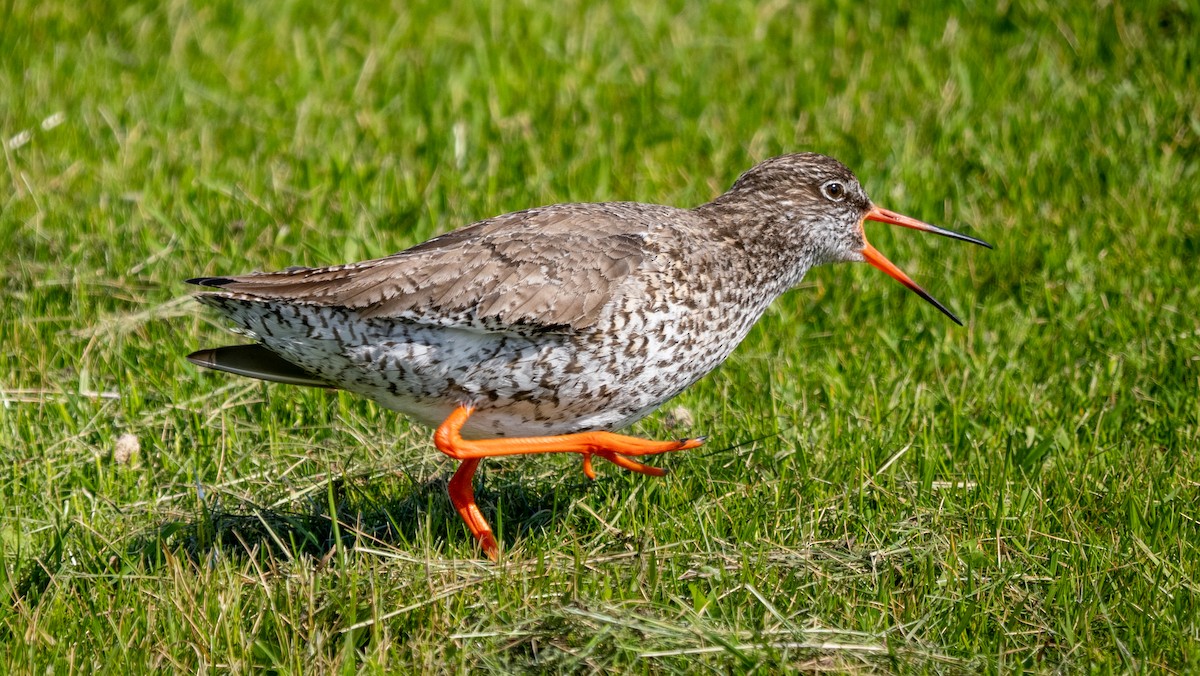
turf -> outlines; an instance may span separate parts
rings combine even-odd
[[[0,355],[0,670],[45,673],[141,670],[694,672],[853,671],[1193,671],[1200,668],[1200,227],[1200,10],[1195,3],[977,3],[915,12],[876,3],[446,3],[154,2],[12,2],[0,3]],[[627,199],[693,206],[720,192],[757,160],[798,149],[825,152],[852,166],[880,205],[994,241],[994,251],[873,224],[871,241],[965,319],[962,329],[867,265],[819,269],[777,303],[728,363],[632,431],[650,437],[710,434],[703,450],[661,458],[667,478],[633,477],[608,466],[589,484],[572,457],[487,462],[476,490],[506,549],[499,566],[484,562],[444,494],[452,463],[431,448],[428,431],[350,395],[263,384],[198,370],[182,360],[190,350],[230,340],[223,324],[188,298],[184,278],[381,256],[480,218],[544,203]]]

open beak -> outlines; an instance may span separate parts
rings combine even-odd
[[[870,220],[928,232],[951,238],[969,242],[989,248],[993,248],[988,242],[935,226],[873,205],[865,216],[865,220]],[[861,252],[868,263],[892,277],[934,306],[955,322],[961,326],[962,322],[950,311],[886,258],[868,242]]]

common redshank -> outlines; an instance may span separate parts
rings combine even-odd
[[[187,280],[218,291],[197,294],[197,300],[218,310],[258,343],[197,351],[187,358],[197,365],[265,380],[349,390],[436,428],[432,441],[440,451],[462,462],[447,487],[453,504],[488,557],[498,558],[498,542],[474,499],[472,478],[482,458],[539,453],[580,453],[585,475],[594,479],[593,455],[647,476],[665,473],[632,458],[695,448],[704,438],[652,441],[613,433],[643,418],[726,360],[775,298],[800,282],[810,267],[826,263],[865,261],[893,277],[961,325],[956,317],[868,243],[862,225],[869,219],[984,245],[988,243],[874,206],[851,171],[831,157],[803,152],[768,159],[741,175],[728,192],[694,209],[628,202],[559,204],[497,216],[442,235],[389,257],[349,264]]]

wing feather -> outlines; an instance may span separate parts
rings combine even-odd
[[[653,231],[666,218],[678,218],[682,210],[625,203],[558,205],[498,216],[446,234],[389,257],[359,263],[322,268],[293,268],[279,272],[190,280],[235,296],[356,309],[363,318],[395,318],[421,323],[491,331],[517,326],[546,331],[582,329],[592,325],[626,285],[622,284],[655,257]]]

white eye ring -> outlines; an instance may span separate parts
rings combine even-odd
[[[830,180],[823,184],[820,188],[822,195],[831,201],[836,202],[840,202],[845,199],[848,191],[844,183],[838,180]]]

